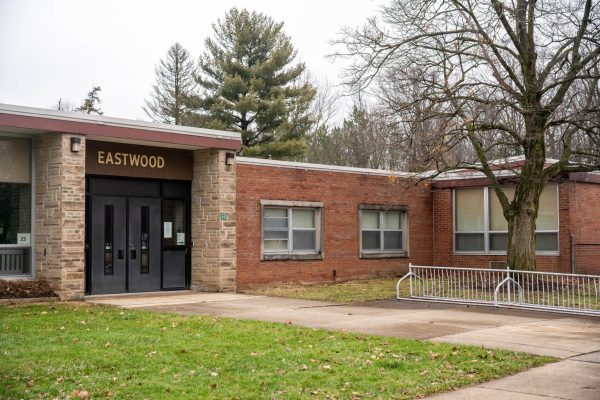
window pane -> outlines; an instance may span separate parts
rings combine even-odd
[[[292,228],[315,228],[314,214],[316,212],[312,209],[293,209],[292,214]]]
[[[558,233],[536,233],[536,251],[558,251]]]
[[[264,224],[265,228],[287,228],[288,226],[287,214],[288,210],[285,208],[264,208]]]
[[[280,251],[283,252],[287,252],[287,240],[265,240],[264,243],[264,250],[270,252],[276,252]]]
[[[316,251],[316,233],[313,229],[312,231],[293,231],[293,242],[292,244],[294,252],[299,251],[303,251],[307,250]]]
[[[385,231],[384,234],[384,250],[400,250],[403,248],[402,243],[402,231]]]
[[[165,237],[163,228],[163,245],[167,246],[186,245],[186,227],[184,222],[185,220],[185,204],[183,200],[163,200],[162,205],[162,212],[163,224],[171,224],[170,236]]]
[[[490,251],[506,251],[507,249],[508,235],[507,233],[492,233],[489,238],[490,242],[489,241]]]
[[[31,159],[30,140],[26,139],[10,138],[0,138],[0,182],[23,183],[31,183]]]
[[[264,211],[265,214],[265,218],[287,218],[287,211],[289,211],[285,208],[265,208]]]
[[[362,226],[361,229],[379,229],[379,212],[375,211],[362,211],[361,216],[361,222]]]
[[[538,215],[536,223],[536,230],[558,230],[558,217],[557,213],[558,209],[557,204],[557,185],[547,185],[542,192],[540,196]]]
[[[25,246],[31,245],[31,191],[30,184],[12,183],[4,183],[0,182],[0,244],[17,244]]]
[[[380,241],[380,231],[362,231],[362,250],[381,250]]]
[[[508,223],[504,217],[501,205],[496,194],[494,190],[490,186],[489,191],[489,196],[490,206],[489,210],[490,214],[490,230],[495,231],[504,231],[508,230]],[[510,186],[508,187],[503,187],[503,191],[506,195],[511,202],[514,198],[515,190],[515,186]]]
[[[400,230],[402,229],[401,218],[401,212],[397,211],[392,211],[388,212],[384,212],[384,229],[395,230]]]
[[[484,198],[483,189],[479,188],[475,188],[473,189],[460,189],[455,191],[455,196],[456,202],[455,206],[456,218],[456,232],[467,231],[483,231],[484,227],[484,207],[483,200]]]
[[[474,233],[470,233],[468,234],[456,234],[456,251],[484,251],[484,234]]]
[[[278,231],[265,230],[264,235],[265,239],[288,239],[288,230]]]
[[[113,205],[105,205],[104,210],[104,275],[113,275],[114,271],[113,266],[113,260],[114,248],[113,244],[114,222],[114,209]]]
[[[150,235],[149,228],[150,222],[149,210],[149,206],[141,206],[141,213],[140,246],[140,273],[145,274],[149,273],[149,239]]]

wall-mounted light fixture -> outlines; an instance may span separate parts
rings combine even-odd
[[[71,151],[75,153],[79,152],[81,149],[81,138],[77,137],[71,137],[70,139],[70,143]]]
[[[234,165],[235,153],[231,152],[227,152],[225,156],[225,164],[228,165]]]

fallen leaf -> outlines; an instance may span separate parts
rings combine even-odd
[[[82,399],[89,399],[89,395],[88,391],[84,390],[78,390],[76,389],[72,391],[71,396],[75,398]]]

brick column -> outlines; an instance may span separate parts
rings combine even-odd
[[[226,292],[236,290],[236,188],[235,165],[229,166],[225,164],[225,151],[216,149],[203,149],[194,151],[194,162],[191,195],[191,237],[194,244],[191,259],[191,290]],[[226,213],[226,220],[222,221],[218,218],[221,213]]]
[[[35,139],[35,191],[35,259],[36,277],[41,280],[47,280],[62,300],[76,300],[82,298],[85,290],[84,271],[85,221],[85,138],[81,137],[81,149],[77,154],[70,151],[70,138],[78,135],[54,133],[46,133]]]

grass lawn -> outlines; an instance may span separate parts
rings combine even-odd
[[[280,297],[343,303],[363,302],[396,298],[396,285],[399,278],[381,278],[375,279],[356,280],[333,284],[285,285],[243,291],[252,294]],[[529,289],[524,295],[523,299],[526,304],[545,304],[553,306],[557,306],[566,301],[568,306],[593,310],[600,310],[600,298],[597,291],[597,282],[588,282],[585,284],[561,287],[546,285],[537,290]],[[423,293],[423,287],[426,286],[426,293],[452,297],[456,299],[476,299],[492,302],[496,283],[491,284],[487,282],[484,287],[470,286],[469,281],[461,282],[463,286],[458,288],[448,286],[448,281],[443,282],[430,279],[419,280],[413,279],[414,293],[418,294]],[[410,284],[407,278],[401,284],[401,295],[408,297]],[[505,285],[499,294],[499,301],[509,301]],[[512,290],[511,301],[516,302],[518,298],[518,289],[513,285]],[[432,288],[437,285],[435,290]]]
[[[333,284],[289,285],[277,287],[271,287],[243,291],[246,293],[276,297],[280,297],[343,303],[358,302],[363,302],[377,300],[396,299],[396,284],[399,278],[380,278],[376,279],[355,280]]]
[[[54,304],[48,305],[0,306],[0,399],[72,398],[106,399],[195,399],[202,398],[235,399],[358,398],[409,399],[493,379],[550,362],[555,359],[511,352],[486,350],[481,348],[309,329],[290,325],[128,310],[81,304]]]

